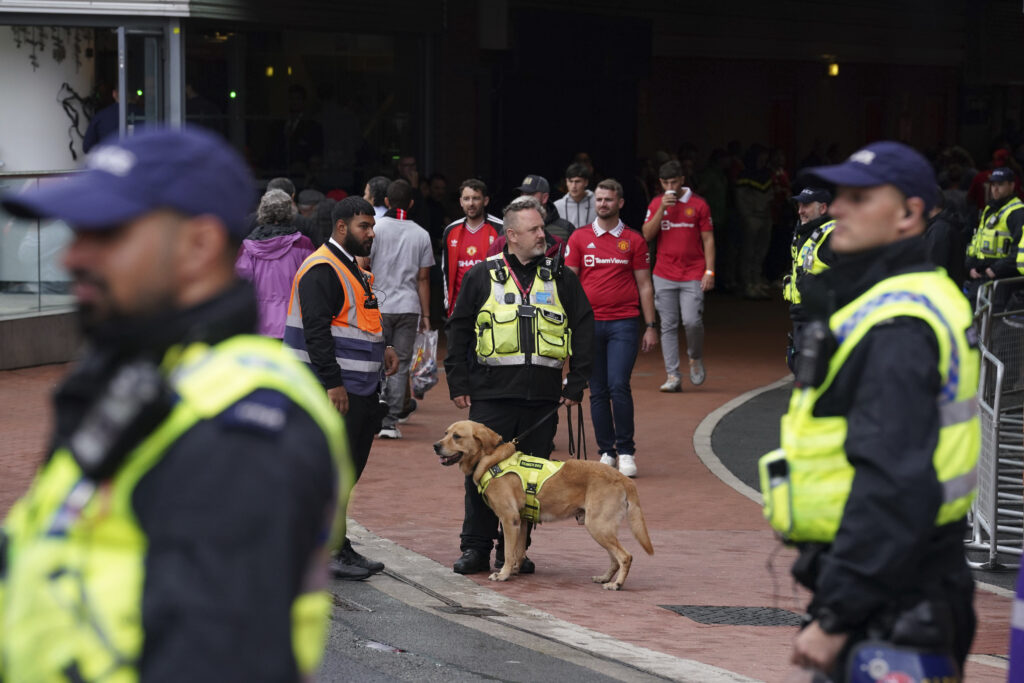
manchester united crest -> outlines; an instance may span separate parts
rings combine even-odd
[[[478,250],[476,246],[470,245],[466,247],[466,252],[468,256],[475,256]]]
[[[685,216],[689,218],[693,218],[695,215],[695,210],[691,207],[686,207],[684,212]]]
[[[618,250],[624,253],[629,251],[629,241],[623,239],[618,241],[617,246]]]

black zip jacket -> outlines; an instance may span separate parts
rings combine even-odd
[[[963,546],[964,520],[936,528],[934,523],[942,500],[942,489],[931,461],[940,432],[937,402],[941,381],[938,369],[938,346],[932,329],[922,320],[904,317],[892,319],[874,327],[859,343],[815,407],[815,416],[844,416],[849,424],[844,450],[856,471],[839,530],[831,546],[804,545],[793,575],[815,593],[812,612],[826,608],[839,619],[832,629],[852,630],[878,618],[944,592],[949,585],[972,586]],[[838,265],[814,279],[814,288],[806,293],[804,303],[811,317],[824,319],[883,279],[902,273],[929,270],[923,238],[915,237],[866,253],[844,257]]]
[[[277,391],[259,390],[218,416],[199,422],[170,446],[159,462],[140,479],[132,494],[132,509],[147,540],[141,610],[144,645],[138,668],[140,681],[298,680],[291,642],[291,607],[313,566],[336,495],[334,467],[324,434],[308,414]],[[258,313],[250,285],[240,284],[196,307],[142,320],[115,320],[90,335],[91,346],[55,393],[56,423],[54,446],[65,445],[120,365],[141,358],[158,362],[170,346],[188,341],[214,344],[239,334],[256,334]],[[286,417],[277,425],[256,422],[246,416],[280,410]]]
[[[561,396],[576,401],[581,400],[591,372],[594,325],[593,311],[576,275],[564,267],[556,280],[557,293],[568,318],[568,325],[572,333],[572,352],[564,385],[562,370],[536,365],[504,366],[485,366],[476,361],[476,315],[491,293],[491,281],[486,260],[472,267],[464,277],[455,307],[446,327],[448,350],[445,366],[451,398],[467,394],[474,400],[512,399],[557,401]],[[532,286],[541,256],[525,266],[505,248],[503,252],[516,277],[525,286]]]

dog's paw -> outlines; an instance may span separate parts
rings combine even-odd
[[[594,583],[605,584],[610,581],[612,574],[606,574],[608,575],[592,576],[591,578]]]
[[[494,572],[489,576],[489,580],[494,581],[507,581],[509,577],[499,572]]]
[[[617,591],[621,589],[621,584],[616,582],[610,582],[602,584],[605,590],[610,590]]]

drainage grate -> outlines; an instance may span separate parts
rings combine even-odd
[[[779,608],[691,605],[661,605],[661,607],[677,613],[689,619],[703,624],[726,625],[771,626],[799,626],[801,622],[801,615],[791,611]]]
[[[489,608],[470,607],[456,606],[447,606],[435,607],[436,610],[451,614],[485,617],[503,617],[507,615]]]

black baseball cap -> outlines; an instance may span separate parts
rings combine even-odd
[[[98,147],[89,154],[83,171],[20,194],[9,194],[0,198],[0,204],[13,215],[34,218],[55,218],[63,220],[74,230],[109,230],[156,209],[172,209],[189,216],[212,215],[220,219],[231,235],[243,239],[249,232],[247,215],[254,196],[255,182],[241,156],[219,135],[197,128],[175,129],[151,128],[133,136]]]
[[[542,192],[550,192],[550,186],[546,178],[541,175],[530,175],[526,176],[519,187],[516,188],[519,192],[532,194]]]
[[[880,141],[868,145],[854,153],[845,161],[837,165],[814,167],[800,173],[801,177],[816,178],[838,186],[859,187],[874,187],[882,185],[894,185],[907,197],[919,197],[925,202],[925,213],[935,206],[938,199],[938,186],[934,170],[926,158],[911,147],[895,141]]]
[[[830,203],[832,198],[831,194],[827,189],[811,187],[806,187],[798,194],[791,198],[799,204],[808,204],[817,202],[826,204]]]

